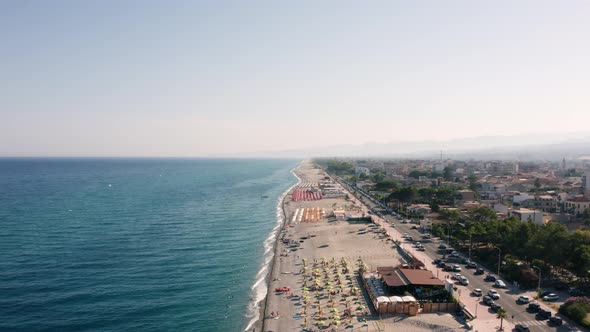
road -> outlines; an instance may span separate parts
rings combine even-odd
[[[491,271],[487,271],[482,275],[474,275],[474,269],[466,269],[464,265],[458,262],[464,257],[460,256],[459,258],[444,260],[447,262],[459,264],[463,270],[459,272],[469,280],[468,287],[457,285],[460,290],[460,297],[471,313],[478,317],[474,320],[475,326],[485,327],[484,320],[489,325],[499,325],[499,321],[489,306],[485,305],[481,299],[471,295],[471,291],[476,288],[481,288],[485,296],[490,289],[495,289],[500,293],[501,299],[494,301],[505,308],[507,312],[507,318],[504,323],[504,327],[507,331],[513,328],[516,323],[524,322],[529,325],[530,331],[544,331],[548,332],[561,331],[570,331],[574,329],[574,325],[568,324],[564,318],[564,325],[560,327],[549,326],[547,320],[537,320],[533,314],[526,311],[527,305],[518,305],[516,299],[521,295],[528,295],[532,300],[534,293],[526,292],[510,285],[505,289],[492,288],[493,282],[485,282],[483,277]],[[378,217],[384,221],[383,226],[394,239],[401,239],[401,235],[406,233],[422,243],[426,250],[422,252],[417,251],[411,243],[405,242],[402,247],[408,250],[418,257],[423,256],[428,269],[441,276],[452,275],[458,272],[445,272],[431,263],[436,258],[443,258],[438,249],[439,243],[444,242],[437,238],[423,241],[422,236],[418,229],[412,229],[412,224],[403,224],[395,217],[388,214]],[[369,208],[381,207],[378,202],[355,188],[349,186],[338,179],[343,185]],[[554,310],[541,303],[542,307],[551,310],[555,316]]]

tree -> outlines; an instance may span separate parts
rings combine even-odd
[[[536,178],[534,182],[534,186],[536,190],[539,190],[541,187],[541,183],[539,178]]]
[[[444,210],[440,210],[439,214],[439,218],[443,220],[454,221],[456,221],[460,219],[460,213],[456,210],[442,209]]]
[[[452,169],[448,166],[446,166],[443,171],[443,178],[447,181],[452,181],[453,179],[453,174]]]
[[[469,189],[477,193],[479,188],[479,185],[477,181],[477,177],[473,174],[468,177],[469,187]]]
[[[507,313],[505,309],[503,308],[499,308],[497,312],[497,318],[501,321],[499,330],[502,331],[503,331],[503,320],[507,317]]]
[[[486,222],[494,220],[497,220],[497,215],[495,211],[490,208],[486,206],[480,206],[476,208],[469,212],[470,219],[477,222]]]
[[[395,191],[389,195],[388,200],[390,201],[399,200],[402,202],[410,202],[414,200],[417,194],[417,191],[415,187],[410,186],[408,187],[403,187],[400,189]]]

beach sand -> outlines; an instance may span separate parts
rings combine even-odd
[[[325,218],[316,222],[293,222],[294,214],[304,208],[315,208],[324,209],[327,215],[336,210],[356,211],[367,214],[369,209],[350,194],[345,198],[332,198],[313,201],[293,201],[291,194],[296,187],[284,198],[283,207],[286,219],[275,244],[275,254],[268,280],[268,293],[266,299],[261,305],[260,319],[256,326],[256,330],[280,332],[289,331],[304,331],[304,326],[309,331],[388,331],[399,330],[415,332],[433,330],[447,331],[461,330],[463,326],[450,314],[424,314],[414,317],[399,315],[382,320],[376,315],[371,315],[368,296],[359,284],[360,280],[355,274],[358,269],[357,263],[360,258],[370,271],[374,271],[379,266],[396,266],[404,262],[390,241],[373,232],[366,222],[329,221]],[[321,182],[327,174],[309,162],[304,162],[295,169],[295,173],[301,180],[300,186]],[[300,247],[295,250],[282,242],[281,237],[300,242]],[[275,292],[275,288],[289,287],[291,292]],[[322,328],[316,324],[322,320],[326,325]],[[392,229],[379,220],[391,234]],[[367,234],[358,234],[361,229],[367,230]],[[347,272],[342,269],[345,265],[349,268]],[[318,291],[316,285],[323,289]],[[395,239],[401,235],[396,233]]]
[[[361,291],[355,291],[356,295],[346,297],[353,287],[360,288],[358,279],[354,277],[359,256],[372,271],[378,266],[394,266],[400,264],[400,258],[390,241],[381,238],[375,233],[358,234],[359,229],[367,227],[367,223],[342,221],[329,221],[325,218],[316,222],[291,222],[297,209],[308,208],[325,209],[327,215],[335,209],[357,210],[367,212],[366,208],[350,195],[351,200],[340,198],[323,199],[314,201],[293,201],[291,195],[287,195],[283,203],[286,219],[286,223],[278,237],[272,269],[269,279],[269,291],[261,313],[261,320],[263,331],[303,331],[303,325],[307,319],[308,327],[318,330],[313,324],[319,321],[316,314],[321,311],[327,324],[333,324],[327,330],[345,330],[346,325],[352,325],[355,330],[362,327],[364,331],[377,331],[376,322],[367,317],[367,322],[362,322],[362,312],[368,312],[368,305]],[[326,258],[327,274],[322,271],[322,283],[329,278],[335,285],[321,285],[326,288],[318,304],[314,291],[304,294],[303,275],[303,259],[307,260],[307,266],[311,271],[314,259],[321,269],[321,259]],[[320,182],[326,174],[308,162],[304,162],[294,171],[304,184]],[[283,237],[299,241],[301,237],[310,237],[302,241],[300,246],[295,252],[279,240]],[[274,288],[289,287],[296,297],[290,297],[288,293],[276,293]],[[342,316],[341,325],[333,325],[334,319],[328,319],[334,317],[334,309]],[[342,258],[347,260],[349,268],[349,277],[342,273]],[[347,304],[351,312],[352,319],[344,319]],[[332,287],[336,293],[330,302],[328,287]],[[340,279],[342,286],[341,293],[338,282],[335,266],[341,275]],[[306,305],[302,299],[305,294],[310,297]],[[367,309],[356,310],[363,307]]]

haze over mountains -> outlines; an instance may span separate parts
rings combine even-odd
[[[559,160],[565,157],[569,159],[590,156],[590,132],[580,132],[576,133],[556,134],[527,134],[508,136],[490,136],[472,137],[440,141],[429,140],[421,141],[397,141],[385,143],[370,142],[357,145],[338,145],[322,147],[321,146],[305,149],[294,149],[279,151],[262,151],[243,154],[241,157],[305,158],[312,157],[364,157],[439,158],[442,151],[443,158],[462,159],[476,158],[481,159]]]

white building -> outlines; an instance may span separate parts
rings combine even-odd
[[[571,199],[573,200],[568,200],[564,202],[564,207],[566,212],[574,214],[580,214],[584,212],[585,210],[590,209],[590,201],[587,199]]]
[[[445,165],[443,163],[439,162],[435,163],[434,162],[433,168],[433,172],[442,173],[444,171]]]
[[[525,222],[528,221],[532,221],[538,224],[543,224],[544,222],[544,214],[542,211],[520,208],[522,209],[516,210],[511,211],[511,216],[515,217],[521,221]]]
[[[521,204],[523,201],[528,200],[534,200],[535,196],[527,193],[518,193],[513,196],[512,202],[517,204]]]

